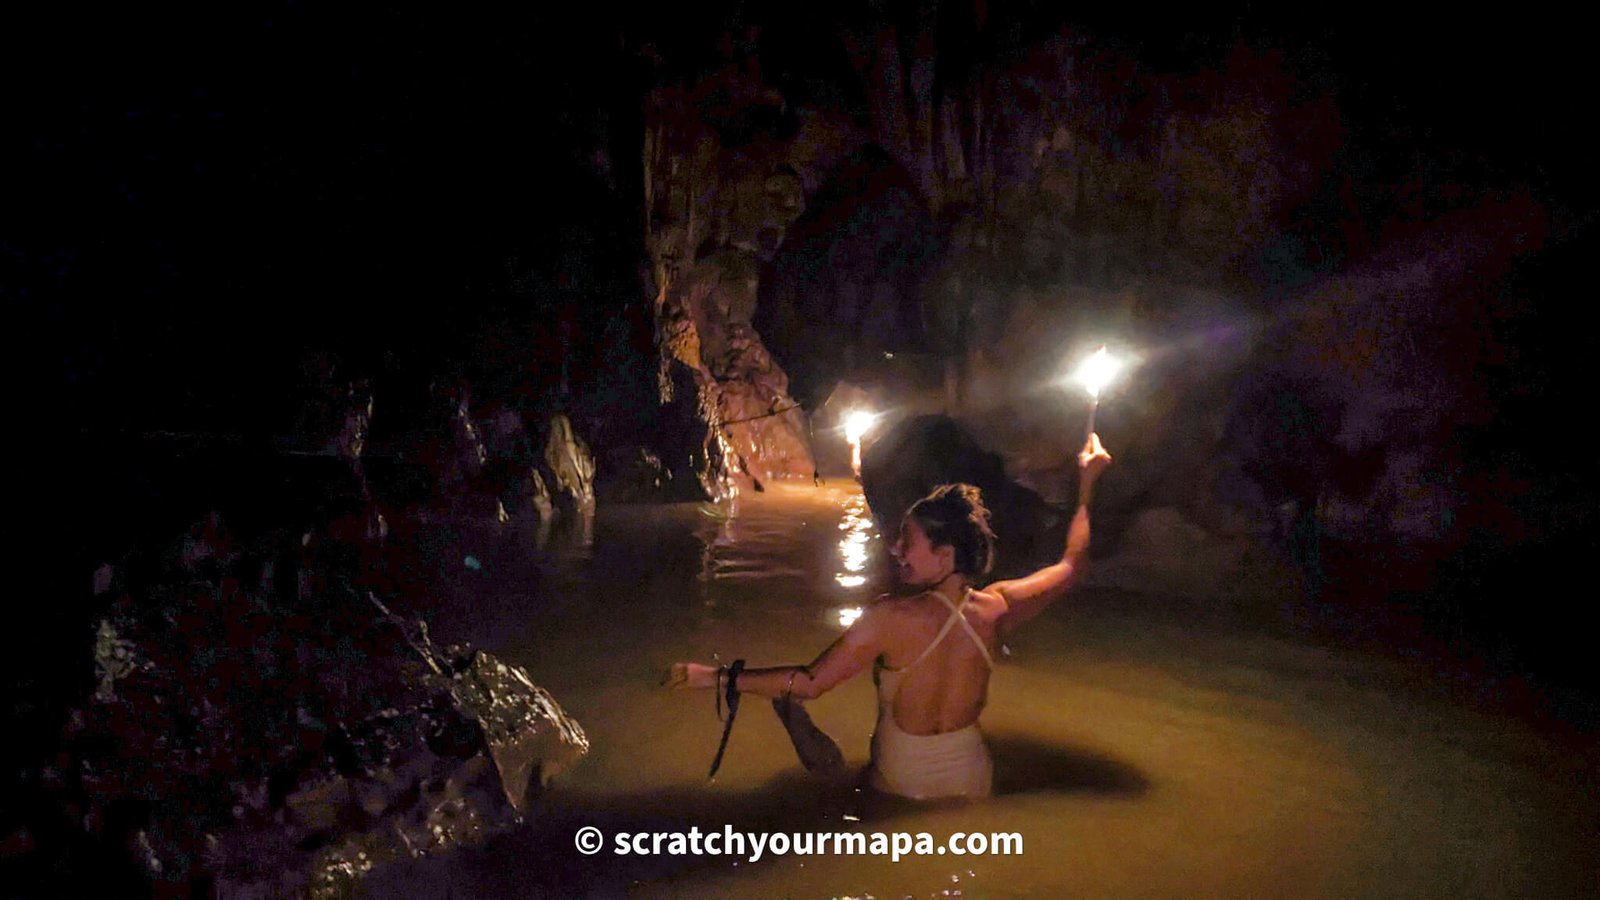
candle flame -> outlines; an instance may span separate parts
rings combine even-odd
[[[1122,362],[1108,355],[1107,347],[1103,346],[1079,365],[1075,378],[1082,384],[1092,398],[1098,399],[1101,390],[1113,378],[1122,367]]]
[[[852,410],[845,417],[845,428],[847,440],[852,444],[860,442],[865,434],[876,422],[877,416],[873,413],[862,410]]]

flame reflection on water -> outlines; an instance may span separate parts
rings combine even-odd
[[[839,527],[845,533],[839,544],[840,554],[844,571],[836,573],[836,580],[844,587],[858,587],[866,582],[865,576],[860,574],[867,566],[869,554],[868,549],[869,542],[875,538],[872,520],[863,494],[855,493],[847,500]]]
[[[855,492],[846,500],[839,528],[844,533],[838,546],[843,570],[836,573],[835,580],[843,589],[861,588],[868,580],[864,572],[868,566],[870,542],[876,538],[873,521],[867,506],[864,495]],[[848,629],[861,615],[863,608],[859,605],[849,605],[836,610],[838,625],[841,629]]]

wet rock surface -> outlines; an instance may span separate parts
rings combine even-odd
[[[547,474],[548,481],[558,507],[568,516],[592,515],[595,499],[594,490],[595,462],[586,443],[575,434],[571,421],[563,414],[558,413],[549,418],[542,460],[542,471]]]
[[[786,146],[765,141],[749,142],[729,133],[729,121],[756,122],[783,104],[779,92],[730,70],[687,89],[661,88],[650,95],[645,136],[645,192],[663,402],[673,403],[681,382],[696,398],[694,415],[709,433],[691,471],[696,479],[711,486],[707,496],[720,496],[736,484],[750,489],[766,479],[807,477],[814,468],[797,404],[788,391],[788,377],[767,351],[753,326],[761,269],[803,208],[803,189],[793,171]]]
[[[72,651],[93,675],[79,692],[64,684],[68,709],[54,752],[30,780],[34,822],[18,833],[17,884],[70,892],[100,884],[165,892],[217,891],[229,896],[346,896],[365,871],[387,860],[441,851],[509,828],[556,773],[588,751],[584,730],[521,670],[469,647],[434,648],[423,622],[394,614],[375,592],[389,591],[403,567],[390,566],[386,536],[344,527],[334,515],[303,531],[260,525],[273,517],[250,507],[238,532],[221,512],[208,512],[170,543],[154,542],[93,573],[100,614]]]

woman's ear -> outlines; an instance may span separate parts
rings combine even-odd
[[[942,566],[947,566],[952,573],[956,570],[955,557],[955,549],[953,545],[944,545],[934,548],[934,552],[936,557],[940,562]]]

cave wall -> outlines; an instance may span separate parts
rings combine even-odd
[[[779,141],[743,134],[765,115],[782,115],[782,97],[733,67],[691,88],[659,88],[649,98],[644,153],[647,247],[651,262],[660,356],[662,402],[678,402],[673,385],[686,377],[706,426],[706,459],[730,474],[757,480],[811,476],[815,469],[802,410],[788,392],[788,375],[775,363],[753,326],[761,268],[804,208],[804,188],[796,174],[797,149]],[[814,142],[795,142],[827,154],[826,125],[813,130]]]
[[[814,410],[841,378],[901,395],[908,413],[934,411],[965,417],[1011,453],[1020,474],[1054,473],[1072,458],[1059,405],[1040,413],[1039,386],[1071,345],[1112,329],[1149,338],[1188,324],[1249,278],[1279,240],[1288,207],[1313,191],[1339,127],[1324,95],[1303,95],[1279,58],[1242,49],[1193,74],[1155,71],[1127,47],[1062,28],[1025,33],[999,13],[989,18],[964,4],[921,4],[913,12],[868,23],[757,23],[725,33],[718,65],[652,92],[646,107],[644,201],[663,371],[678,365],[691,372],[713,445],[722,443],[728,469],[764,478],[809,475],[813,467],[800,412],[769,415],[801,403]],[[1174,397],[1226,372],[1217,367],[1179,367]]]
[[[810,472],[803,421],[790,413],[753,420],[798,402],[817,410],[839,381],[896,402],[890,417],[944,412],[1004,455],[1008,474],[1052,502],[1068,497],[1087,404],[1059,383],[1073,357],[1105,340],[1135,353],[1136,372],[1109,395],[1098,421],[1119,462],[1104,491],[1106,547],[1144,510],[1164,506],[1214,535],[1268,534],[1289,543],[1308,517],[1322,533],[1355,540],[1459,541],[1468,507],[1473,452],[1455,426],[1492,416],[1480,386],[1508,357],[1494,320],[1515,303],[1505,286],[1549,231],[1541,203],[1442,179],[1445,163],[1390,124],[1352,121],[1343,106],[1352,92],[1288,44],[1234,37],[1168,54],[1001,4],[911,3],[830,18],[777,9],[729,15],[708,65],[658,81],[645,110],[646,227],[663,367],[691,372],[695,391],[730,462],[764,479]]]

